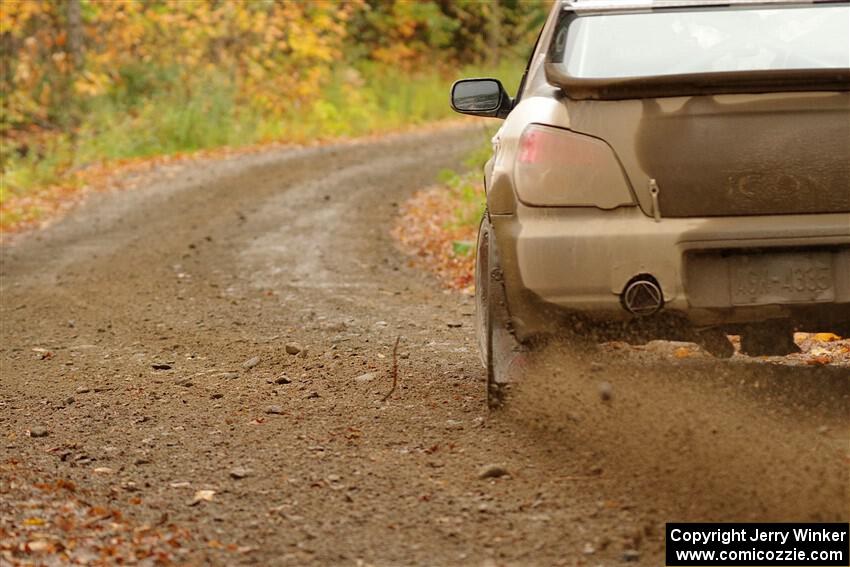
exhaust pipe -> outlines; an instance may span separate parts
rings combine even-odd
[[[625,309],[631,313],[638,316],[649,316],[659,311],[664,305],[663,293],[656,279],[650,275],[646,274],[642,274],[635,277],[627,284],[621,296],[621,300]]]

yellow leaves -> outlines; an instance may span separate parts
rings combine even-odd
[[[814,339],[821,342],[833,342],[841,340],[843,338],[833,333],[827,332],[822,333],[817,333],[814,335]]]
[[[10,33],[14,37],[22,37],[26,26],[32,20],[44,17],[51,17],[55,8],[51,3],[43,2],[35,2],[31,0],[3,0],[0,12],[0,34]]]
[[[412,47],[405,45],[395,45],[391,47],[382,47],[376,48],[373,52],[373,57],[377,60],[386,63],[401,62],[416,58],[416,52]]]
[[[795,333],[795,342],[801,347],[801,353],[792,356],[800,360],[805,364],[814,366],[832,364],[845,364],[850,363],[850,340],[831,332],[822,332],[818,333]]]
[[[28,83],[32,76],[29,65],[28,65],[26,60],[21,60],[18,64],[15,69],[15,79],[21,82]]]
[[[42,526],[46,523],[43,519],[35,517],[30,517],[32,518],[28,518],[23,521],[23,525],[28,526]]]
[[[221,2],[211,0],[166,0],[162,2],[117,2],[109,0],[89,0],[85,5],[82,27],[84,46],[81,69],[74,64],[69,52],[69,31],[59,3],[24,0],[5,0],[0,15],[0,26],[19,40],[12,45],[14,80],[10,87],[10,101],[18,104],[5,115],[19,123],[67,110],[69,91],[79,103],[114,91],[129,68],[135,74],[141,63],[154,74],[177,64],[190,75],[212,68],[239,77],[239,100],[267,100],[272,107],[285,108],[295,99],[306,101],[316,96],[329,74],[328,63],[341,58],[346,31],[345,23],[354,10],[364,5],[361,0],[342,4],[335,2]],[[153,89],[172,85],[150,85]]]
[[[289,47],[292,53],[295,57],[308,59],[312,58],[321,61],[331,61],[338,51],[330,46],[318,35],[309,31],[294,35],[290,38]]]
[[[695,355],[695,352],[689,348],[685,346],[680,346],[674,350],[673,354],[675,358],[680,359],[689,358]]]
[[[313,20],[313,25],[319,30],[333,30],[335,27],[335,23],[328,13],[324,12],[320,12]]]

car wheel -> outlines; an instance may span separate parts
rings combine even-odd
[[[504,403],[507,391],[506,369],[511,359],[515,342],[510,330],[503,280],[498,260],[492,228],[485,213],[480,225],[478,237],[475,276],[476,331],[482,363],[487,371],[486,389],[488,408],[495,409],[501,407]]]
[[[724,332],[718,329],[710,329],[696,333],[696,343],[710,354],[716,358],[726,359],[730,358],[734,355],[735,351],[734,347]]]
[[[474,279],[475,301],[475,330],[480,360],[484,368],[488,367],[487,324],[488,314],[487,309],[489,284],[489,242],[490,234],[485,212],[480,223],[477,240]]]
[[[783,356],[801,351],[794,341],[792,329],[779,326],[766,325],[752,327],[743,332],[741,338],[741,351],[750,356]]]

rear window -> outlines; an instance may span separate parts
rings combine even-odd
[[[553,58],[567,75],[579,79],[623,78],[729,72],[804,69],[850,68],[850,4],[814,5],[799,6],[711,8],[586,15],[562,18],[553,39]]]

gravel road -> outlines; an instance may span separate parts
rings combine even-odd
[[[434,181],[440,168],[456,167],[485,134],[477,127],[452,128],[320,147],[282,150],[163,169],[137,190],[95,195],[61,222],[3,245],[0,371],[0,564],[137,561],[232,565],[574,565],[661,564],[665,521],[848,521],[850,517],[850,384],[846,367],[786,367],[762,363],[651,356],[638,359],[614,352],[554,347],[532,362],[507,409],[488,414],[473,336],[473,306],[468,297],[442,291],[431,278],[410,268],[388,234],[400,202]],[[398,387],[388,400],[393,344],[399,336]]]

